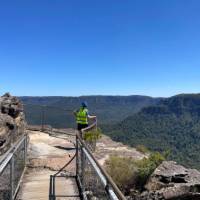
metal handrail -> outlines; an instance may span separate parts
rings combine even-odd
[[[27,138],[28,138],[27,134],[24,134],[18,141],[14,143],[10,149],[1,157],[0,162],[0,176],[5,176],[2,174],[6,171],[5,170],[9,169],[10,182],[9,185],[9,198],[10,200],[14,200],[16,196],[20,186],[25,170],[27,153]],[[18,155],[17,152],[21,147],[23,144],[23,150],[22,148],[23,154],[23,167],[19,177],[18,176],[17,181],[16,183],[15,176],[15,165],[16,159],[15,161],[15,156]],[[11,166],[8,168],[9,164]],[[15,186],[13,185],[16,184]]]
[[[17,150],[24,140],[27,139],[27,134],[26,134],[22,136],[17,142],[13,144],[11,148],[0,158],[0,167],[3,165],[7,165],[8,163],[11,159]],[[1,167],[0,170],[0,175],[3,170],[1,172]],[[8,159],[9,157],[10,159]]]
[[[94,120],[92,124],[91,124],[87,127],[83,129],[81,129],[81,132],[83,136],[84,134],[84,133],[89,131],[95,128],[97,128],[97,118],[94,118]]]

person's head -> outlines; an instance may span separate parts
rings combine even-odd
[[[86,103],[85,101],[81,103],[81,105],[83,108],[87,108],[88,106],[87,101]]]

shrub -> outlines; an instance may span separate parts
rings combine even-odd
[[[98,128],[87,132],[85,132],[83,137],[85,141],[92,142],[98,140],[100,137],[101,139],[102,132],[100,128]]]
[[[148,179],[153,172],[165,159],[165,157],[161,154],[158,152],[154,152],[156,153],[151,153],[149,157],[136,162],[136,163],[138,170],[138,176],[137,185],[137,189],[142,190],[144,189],[144,185],[145,185]]]
[[[86,143],[88,148],[92,151],[94,152],[96,148],[96,142],[100,137],[101,139],[102,132],[100,131],[102,130],[98,128],[93,130],[92,130],[84,133],[83,138],[84,139]]]
[[[143,145],[137,145],[136,148],[136,150],[142,153],[145,153],[143,154],[149,153],[149,152],[148,148]]]
[[[123,192],[128,195],[132,189],[141,191],[144,190],[144,186],[146,183],[148,179],[153,172],[165,159],[163,155],[158,152],[150,153],[150,154],[148,158],[144,158],[141,160],[136,160],[132,158],[123,157],[115,156],[110,156],[110,158],[106,161],[105,166],[107,171],[113,179],[114,181]]]
[[[134,187],[137,173],[137,167],[135,164],[135,160],[131,159],[131,158],[115,156],[110,156],[110,158],[105,162],[106,170],[110,175],[114,181],[118,186],[124,193],[127,193],[130,187]]]

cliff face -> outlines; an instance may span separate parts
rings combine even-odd
[[[25,125],[25,118],[23,110],[23,106],[21,102],[17,98],[12,96],[8,93],[7,93],[1,97],[0,98],[0,155],[2,155],[10,146],[13,143],[24,133]]]

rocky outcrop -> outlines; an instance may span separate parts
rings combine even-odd
[[[25,125],[25,118],[23,110],[23,106],[19,99],[10,95],[11,94],[7,93],[1,97],[0,98],[0,155],[1,155],[8,149],[11,144],[12,143],[16,141],[20,135],[24,133]]]
[[[179,165],[175,162],[171,161],[164,161],[154,172],[151,176],[148,182],[145,187],[146,191],[141,194],[140,197],[134,199],[143,200],[200,200],[200,172],[194,169],[187,169],[183,166]]]

